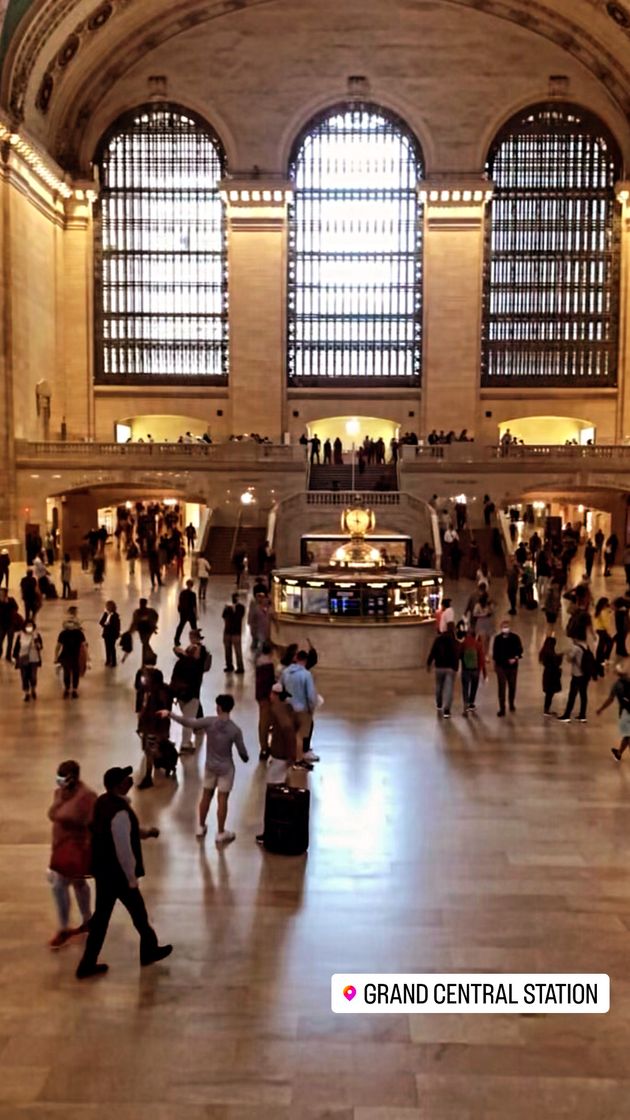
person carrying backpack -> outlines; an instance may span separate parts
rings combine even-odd
[[[630,744],[630,677],[628,671],[630,667],[627,662],[623,662],[614,667],[618,677],[613,686],[608,697],[595,713],[599,715],[617,699],[619,706],[619,728],[620,740],[619,747],[610,749],[615,759],[620,762],[623,754]]]
[[[462,667],[461,681],[463,705],[463,714],[466,718],[469,712],[475,711],[475,701],[481,673],[487,680],[487,673],[485,659],[484,644],[482,638],[474,633],[467,631],[462,640],[460,646],[460,656]]]
[[[573,708],[578,695],[580,699],[579,723],[587,723],[586,717],[588,698],[588,686],[591,680],[595,678],[598,672],[595,658],[585,640],[573,638],[572,646],[566,655],[566,660],[570,667],[571,676],[569,692],[565,709],[562,715],[558,717],[561,722],[570,722]]]

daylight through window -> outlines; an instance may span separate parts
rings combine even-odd
[[[484,293],[484,329],[482,353],[482,384],[487,386],[536,385],[617,384],[619,253],[619,215],[613,187],[621,169],[617,145],[601,122],[574,106],[555,104],[535,106],[509,122],[497,139],[490,153],[487,170],[496,187],[489,214]]]
[[[290,213],[288,348],[289,383],[295,385],[355,381],[388,384],[419,384],[421,363],[421,211],[416,188],[423,171],[420,147],[402,123],[374,106],[360,104],[332,109],[310,127],[296,148],[291,168],[295,194]]]
[[[96,379],[107,382],[205,381],[218,382],[227,379],[227,268],[224,208],[217,189],[225,167],[221,145],[209,128],[186,112],[170,106],[154,105],[138,110],[117,123],[102,143],[98,158],[101,186],[96,234]]]

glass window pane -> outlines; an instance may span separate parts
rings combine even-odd
[[[288,370],[290,384],[329,383],[331,379],[366,379],[388,383],[419,384],[421,360],[421,253],[422,215],[416,189],[423,168],[419,145],[403,125],[372,105],[339,106],[318,120],[299,143],[291,167],[295,195],[289,213],[288,330]]]
[[[496,187],[489,211],[484,292],[482,382],[483,386],[534,385],[617,384],[619,257],[619,213],[613,186],[620,173],[620,157],[615,141],[601,122],[582,110],[565,103],[535,106],[512,119],[497,138],[490,153],[487,170]]]
[[[199,379],[226,380],[228,343],[226,222],[218,185],[224,173],[224,154],[217,137],[206,126],[175,106],[152,105],[126,116],[104,140],[98,159],[101,185],[99,204],[100,221],[96,223],[96,364],[98,380],[137,381]]]

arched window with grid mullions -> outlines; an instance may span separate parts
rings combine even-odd
[[[622,171],[619,148],[606,126],[589,112],[568,103],[547,103],[528,108],[511,119],[494,140],[486,169],[495,186],[487,222],[482,350],[482,385],[487,387],[614,386],[617,381],[620,219],[614,186]]]
[[[416,186],[422,175],[422,154],[418,142],[401,120],[374,105],[357,103],[330,108],[306,128],[294,147],[290,170],[294,192],[289,217],[288,306],[288,376],[290,385],[416,385],[420,383],[422,338],[421,271],[422,210]]]
[[[100,191],[95,224],[95,379],[107,383],[226,383],[228,345],[226,221],[218,186],[226,168],[222,145],[209,126],[187,110],[168,104],[153,104],[136,109],[118,120],[102,140],[96,158],[100,174]]]

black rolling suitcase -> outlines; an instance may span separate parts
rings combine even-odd
[[[263,841],[265,849],[273,853],[289,855],[299,855],[307,852],[309,841],[309,827],[310,793],[308,789],[294,788],[284,785],[268,785],[266,792]]]

